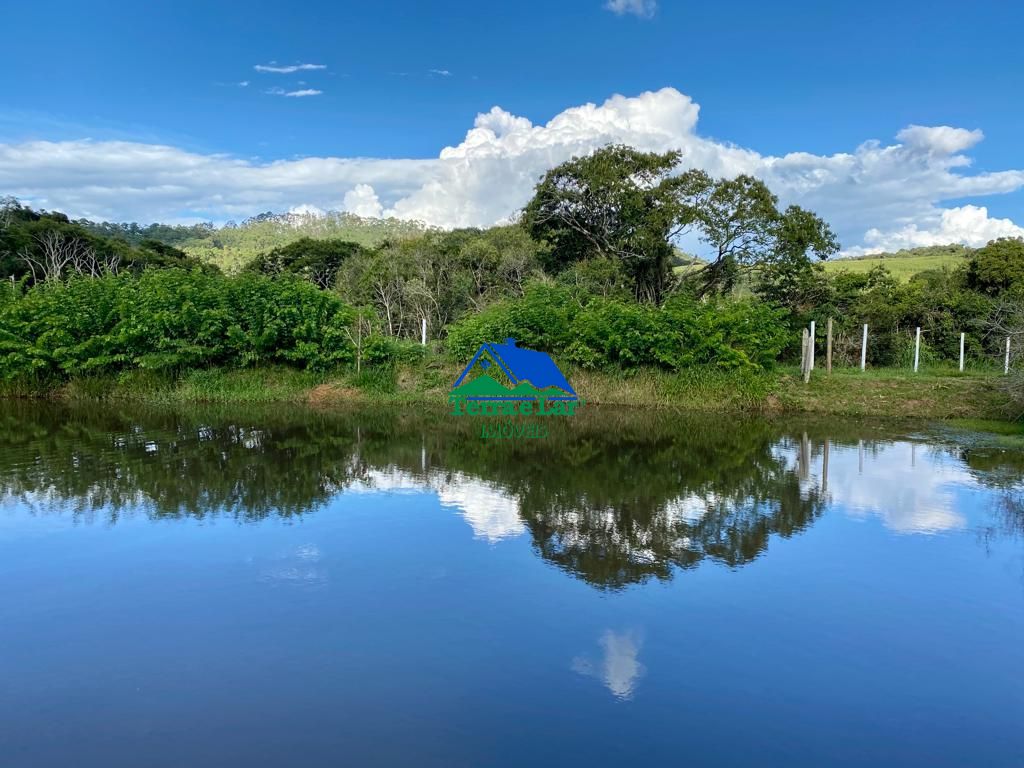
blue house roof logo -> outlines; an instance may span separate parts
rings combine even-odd
[[[515,339],[509,338],[503,343],[483,343],[455,382],[449,396],[450,400],[522,402],[530,401],[576,403],[579,399],[576,392],[564,375],[547,353],[517,346]]]

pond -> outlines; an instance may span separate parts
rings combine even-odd
[[[481,440],[478,422],[436,414],[260,409],[138,410],[121,406],[6,403],[0,405],[0,759],[3,766],[535,766],[539,765],[850,766],[1020,766],[1024,756],[1024,455],[970,433],[918,425],[780,421],[589,409],[572,418],[554,419],[544,439]]]

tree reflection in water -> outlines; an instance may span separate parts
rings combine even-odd
[[[666,579],[709,558],[734,568],[762,555],[773,536],[789,537],[809,527],[827,508],[828,490],[807,480],[812,445],[825,445],[820,433],[801,434],[764,420],[593,409],[553,425],[545,440],[480,440],[477,421],[437,414],[411,415],[369,410],[349,413],[324,413],[304,410],[199,408],[183,412],[8,402],[0,407],[0,490],[40,513],[68,513],[115,523],[124,514],[144,514],[159,518],[228,516],[244,522],[312,513],[342,492],[403,485],[437,491],[441,501],[461,508],[477,532],[492,540],[526,529],[541,558],[601,589],[617,589],[653,578]],[[832,445],[856,445],[855,432],[845,435],[830,427]],[[797,466],[788,463],[783,448],[799,445]]]

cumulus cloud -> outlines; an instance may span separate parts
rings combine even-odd
[[[609,10],[618,15],[624,15],[629,14],[637,16],[641,18],[652,18],[657,10],[657,4],[656,0],[608,0],[604,7]]]
[[[876,228],[869,229],[864,236],[865,245],[848,249],[848,255],[863,255],[917,247],[960,243],[973,247],[980,247],[994,239],[1004,237],[1024,237],[1024,229],[1009,219],[989,217],[987,208],[983,206],[966,205],[935,212],[939,216],[927,216],[919,223],[910,223],[901,228],[884,232]]]
[[[383,207],[373,187],[367,184],[358,184],[344,194],[343,210],[364,217],[378,218],[382,216]]]
[[[851,151],[822,156],[800,151],[773,157],[698,134],[699,105],[673,87],[630,97],[614,95],[603,103],[570,107],[541,125],[497,107],[479,115],[460,143],[441,149],[435,158],[424,160],[320,157],[263,162],[225,155],[190,152],[173,146],[117,141],[35,141],[0,145],[0,193],[13,194],[31,204],[91,218],[170,221],[240,219],[262,210],[285,210],[300,204],[336,209],[341,198],[345,208],[366,215],[398,216],[445,227],[490,225],[514,215],[529,198],[541,173],[559,163],[614,141],[650,151],[681,150],[684,167],[699,167],[718,177],[749,173],[762,178],[785,203],[810,207],[831,222],[847,249],[886,249],[908,243],[977,242],[995,234],[1014,234],[1020,229],[1013,221],[989,218],[986,208],[963,204],[964,199],[1016,191],[1024,187],[1024,170],[972,172],[966,151],[982,139],[982,132],[951,127],[908,126],[889,144],[869,140]],[[941,202],[956,200],[960,208],[943,208]]]
[[[290,74],[298,71],[321,70],[326,69],[326,65],[306,63],[301,63],[290,65],[279,65],[272,61],[269,65],[255,65],[253,70],[263,73],[267,73]]]

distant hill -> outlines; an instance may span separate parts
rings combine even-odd
[[[330,212],[323,215],[305,214],[265,214],[249,219],[238,225],[229,224],[183,241],[177,245],[188,254],[217,265],[228,271],[234,271],[244,266],[259,254],[290,243],[305,237],[320,239],[341,239],[372,248],[387,239],[410,237],[426,231],[427,227],[423,223],[393,219],[364,218],[350,213]]]
[[[825,262],[825,270],[831,273],[844,271],[865,273],[878,266],[883,266],[899,280],[909,280],[913,275],[923,271],[947,267],[951,269],[964,263],[974,250],[962,245],[950,244],[951,245],[922,247],[859,257],[843,258],[835,258]]]

